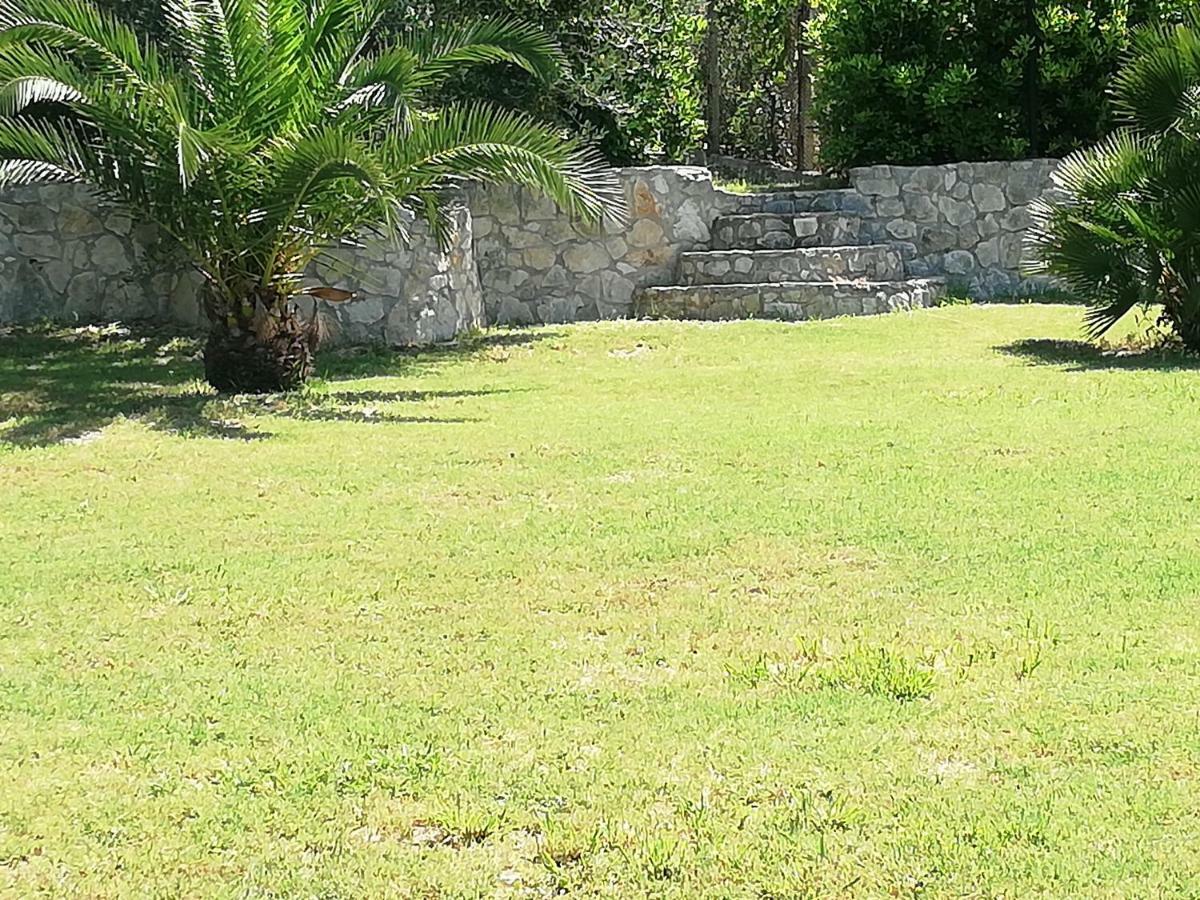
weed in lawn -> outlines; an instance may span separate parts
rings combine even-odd
[[[918,663],[885,647],[870,649],[857,645],[842,656],[830,657],[823,655],[816,643],[801,646],[798,654],[784,658],[761,653],[749,658],[726,663],[725,668],[730,681],[736,686],[751,690],[763,685],[782,690],[843,688],[903,701],[929,698],[933,688],[933,676],[928,662]]]
[[[826,681],[831,685],[844,687],[873,695],[901,701],[928,699],[933,692],[933,675],[927,663],[919,663],[886,647],[870,648],[857,646],[835,664]]]
[[[500,831],[506,820],[506,811],[503,807],[475,798],[469,798],[458,793],[452,801],[439,804],[430,818],[430,824],[441,830],[445,836],[445,843],[455,847],[468,847],[482,842]]]
[[[687,845],[679,836],[660,826],[651,824],[643,827],[627,829],[615,846],[626,867],[632,872],[637,873],[652,882],[678,880],[684,875],[687,862]]]
[[[1048,652],[1057,646],[1059,640],[1056,631],[1047,623],[1037,624],[1031,615],[1026,617],[1023,631],[1017,640],[1019,661],[1016,674],[1019,680],[1030,678],[1041,666]]]

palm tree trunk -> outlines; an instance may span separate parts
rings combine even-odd
[[[1168,318],[1178,338],[1185,348],[1193,353],[1200,352],[1200,320],[1193,316],[1168,313]]]
[[[271,393],[293,390],[303,385],[312,374],[319,334],[315,321],[306,320],[294,303],[278,296],[258,292],[258,296],[244,301],[231,310],[228,304],[212,304],[209,308],[211,327],[204,353],[205,372],[208,382],[221,393]]]

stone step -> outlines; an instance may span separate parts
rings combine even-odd
[[[828,190],[780,191],[746,195],[739,209],[740,213],[768,213],[785,216],[800,215],[815,212],[841,212],[861,216],[870,215],[873,211],[873,200],[855,189],[830,189]]]
[[[816,212],[799,215],[780,215],[769,213],[734,214],[717,217],[712,226],[712,250],[775,250],[808,247],[850,246],[872,243],[871,236],[866,234],[862,217],[840,212]]]
[[[901,280],[905,278],[905,245],[880,244],[869,246],[819,247],[782,250],[733,250],[683,253],[680,257],[679,268],[680,282],[685,285],[798,282],[817,282],[838,279],[864,279],[874,281]]]
[[[946,293],[943,279],[909,279],[892,281],[839,281],[704,285],[645,288],[634,296],[634,313],[640,317],[666,319],[726,320],[760,318],[795,321],[846,316],[870,315],[933,306]]]

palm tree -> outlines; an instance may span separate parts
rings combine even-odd
[[[157,47],[87,0],[0,0],[0,187],[38,182],[83,182],[171,237],[205,278],[204,308],[212,326],[205,350],[206,377],[217,390],[255,392],[291,389],[311,375],[318,322],[302,315],[296,302],[306,267],[321,254],[366,232],[406,241],[405,208],[417,210],[443,240],[449,228],[439,201],[446,188],[463,179],[520,184],[542,191],[572,215],[594,221],[617,204],[616,181],[593,153],[522,114],[473,103],[432,110],[428,102],[448,78],[470,65],[507,62],[543,79],[553,78],[561,59],[556,45],[537,29],[508,20],[451,26],[386,46],[376,46],[372,33],[389,0],[164,0],[170,45]],[[335,301],[339,292],[318,288],[308,292]]]
[[[1190,15],[1182,24],[1149,26],[1136,33],[1129,56],[1114,82],[1113,96],[1123,127],[1097,146],[1074,154],[1066,160],[1054,177],[1059,196],[1036,203],[1028,245],[1035,260],[1029,271],[1056,276],[1067,288],[1092,304],[1085,321],[1092,337],[1100,336],[1137,305],[1162,304],[1162,320],[1190,350],[1200,350],[1200,15]]]

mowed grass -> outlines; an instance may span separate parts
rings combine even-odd
[[[201,388],[193,342],[151,335],[26,333],[0,337],[0,890],[15,896],[460,897],[1113,897],[1200,896],[1200,368],[1168,353],[1110,355],[1079,345],[1078,307],[951,307],[908,315],[798,325],[609,323],[486,336],[452,352],[328,356],[324,378],[296,400],[219,402]]]

